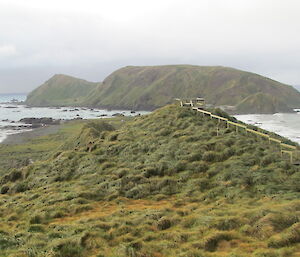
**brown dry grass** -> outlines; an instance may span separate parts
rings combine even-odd
[[[126,211],[133,211],[150,209],[154,210],[158,210],[166,208],[172,208],[172,201],[168,200],[164,200],[158,201],[139,199],[140,200],[135,200],[124,198],[121,202],[121,203],[101,201],[91,205],[92,209],[87,211],[82,212],[71,216],[67,216],[53,220],[50,224],[65,224],[75,222],[77,222],[81,220],[94,219],[109,216],[116,212],[121,210]]]

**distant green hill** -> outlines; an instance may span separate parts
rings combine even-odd
[[[130,66],[122,68],[114,72],[95,88],[89,92],[87,96],[82,98],[82,101],[78,101],[78,105],[115,109],[153,110],[172,102],[175,97],[195,97],[200,96],[205,97],[207,103],[217,106],[229,106],[238,113],[262,113],[289,112],[300,106],[300,93],[292,87],[253,73],[243,71],[231,68],[215,66],[169,65],[167,66],[150,66],[138,67]],[[35,101],[29,99],[26,101],[32,105],[39,105],[41,96],[37,96]],[[30,96],[33,98],[37,94],[33,92]],[[47,99],[47,95],[42,94],[44,100]],[[257,109],[257,104],[263,107]],[[62,101],[60,97],[57,103]]]
[[[0,255],[5,256],[98,257],[199,257],[237,256],[244,257],[296,257],[300,247],[300,173],[298,167],[281,157],[279,144],[270,143],[266,139],[225,126],[221,121],[217,135],[217,121],[186,108],[170,105],[144,116],[132,118],[119,118],[69,123],[57,134],[34,140],[24,145],[0,146]],[[37,155],[39,148],[44,155]],[[226,114],[215,110],[220,116]]]
[[[98,83],[94,83],[62,74],[57,74],[59,75],[55,75],[43,84],[33,91],[27,96],[26,104],[30,106],[71,106],[80,104],[84,99],[91,91],[95,89]]]
[[[262,93],[257,93],[249,96],[242,100],[236,107],[236,110],[237,108],[239,114],[248,114],[250,109],[253,113],[269,113],[286,112],[290,112],[290,108],[283,102],[279,100],[271,95]]]

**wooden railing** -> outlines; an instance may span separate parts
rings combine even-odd
[[[235,122],[231,121],[226,118],[216,115],[208,111],[203,109],[203,107],[200,108],[195,106],[194,102],[192,100],[188,101],[177,98],[175,100],[179,101],[181,107],[187,106],[192,108],[192,110],[199,112],[204,116],[208,116],[212,119],[214,119],[218,120],[218,125],[221,121],[226,122],[227,127],[228,129],[231,125],[235,127],[237,132],[241,129],[248,133],[254,134],[262,137],[267,139],[269,143],[274,142],[278,144],[280,146],[281,156],[284,157],[284,153],[285,154],[289,155],[290,162],[295,164],[300,165],[300,161],[299,163],[294,162],[294,161],[298,156],[299,155],[300,157],[300,151],[298,147],[284,143],[280,140],[272,137],[268,134],[254,130],[245,125]],[[217,125],[217,136],[219,133],[219,128]]]

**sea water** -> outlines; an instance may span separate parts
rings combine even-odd
[[[248,124],[254,125],[266,130],[274,132],[291,140],[300,144],[300,112],[294,113],[279,113],[268,115],[270,114],[260,114],[238,115],[234,116],[238,119]],[[294,110],[299,112],[300,110]]]
[[[17,127],[24,124],[18,121],[23,118],[29,118],[33,117],[37,118],[46,117],[56,119],[64,119],[68,120],[80,117],[84,119],[93,119],[104,118],[100,115],[108,115],[104,117],[111,117],[115,113],[120,113],[127,115],[145,114],[148,112],[137,112],[133,114],[129,111],[122,111],[118,110],[110,111],[98,109],[78,108],[70,107],[54,108],[42,107],[44,108],[36,107],[29,107],[25,105],[13,103],[10,101],[15,100],[20,102],[26,100],[26,94],[0,94],[0,142],[4,140],[8,135],[22,132],[29,129],[19,128]],[[300,144],[300,112],[297,113],[279,113],[271,115],[256,114],[244,115],[235,115],[236,118],[248,124],[251,124],[276,133]],[[15,125],[15,130],[10,128]]]
[[[40,118],[45,117],[49,118],[58,119],[69,120],[78,118],[89,119],[95,119],[111,117],[114,115],[112,114],[120,113],[126,116],[131,116],[149,113],[147,112],[139,112],[131,113],[131,111],[115,110],[92,109],[88,108],[72,107],[59,107],[55,108],[47,107],[29,107],[22,103],[26,98],[26,94],[0,94],[0,143],[9,135],[19,133],[25,131],[32,130],[29,128],[23,128],[19,126],[27,125],[19,121],[23,118]],[[13,102],[11,101],[17,101],[20,103]]]

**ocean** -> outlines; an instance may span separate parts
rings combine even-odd
[[[29,107],[23,104],[17,104],[12,101],[19,101],[17,102],[25,101],[27,95],[23,94],[0,94],[0,143],[9,135],[31,130],[30,128],[25,128],[21,126],[25,125],[29,125],[19,121],[23,118],[42,118],[44,117],[56,119],[69,120],[78,118],[89,119],[95,119],[111,117],[114,115],[112,114],[120,113],[126,116],[133,116],[141,114],[142,115],[149,112],[142,112],[144,111],[132,113],[130,111],[118,110],[110,110],[94,109],[74,107],[49,108],[47,107]]]
[[[234,115],[237,119],[244,122],[248,124],[254,125],[266,130],[274,132],[291,140],[300,144],[300,112],[295,113],[287,113],[265,114],[260,114],[238,115]]]
[[[129,111],[113,110],[110,111],[98,109],[76,108],[72,107],[52,108],[42,107],[44,108],[36,107],[28,107],[24,105],[11,102],[12,100],[23,101],[27,98],[25,94],[0,94],[0,143],[9,135],[22,132],[31,129],[25,128],[20,128],[24,123],[19,122],[20,119],[33,117],[38,118],[46,117],[56,119],[60,119],[71,120],[80,117],[84,119],[93,119],[104,118],[100,115],[108,115],[104,117],[112,117],[113,114],[117,113],[121,113],[127,116],[130,115],[145,114],[149,112],[137,112],[133,114]],[[246,123],[251,124],[276,133],[300,144],[300,112],[296,113],[278,113],[271,115],[254,114],[248,115],[235,115],[236,118]]]

